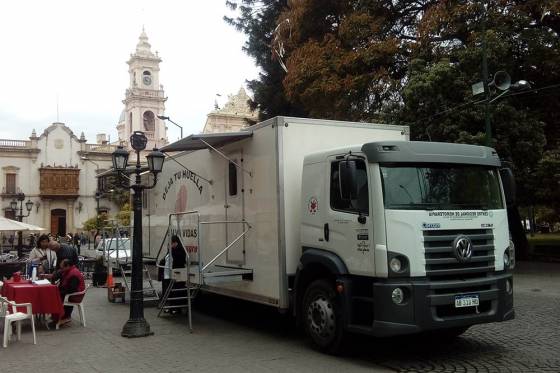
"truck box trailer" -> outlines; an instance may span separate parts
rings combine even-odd
[[[189,255],[189,280],[201,290],[261,303],[294,313],[314,342],[324,350],[335,351],[347,331],[380,336],[415,333],[427,330],[442,330],[457,335],[473,324],[513,319],[512,277],[513,251],[509,241],[504,193],[499,174],[500,162],[495,151],[485,147],[455,144],[409,142],[409,127],[284,117],[276,117],[239,132],[193,135],[161,148],[168,156],[156,187],[144,194],[144,255],[154,257],[174,234],[179,236]]]

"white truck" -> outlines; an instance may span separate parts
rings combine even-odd
[[[449,336],[459,335],[473,324],[510,320],[514,317],[512,280],[513,248],[509,239],[504,188],[510,189],[510,180],[502,182],[500,175],[501,163],[495,151],[486,147],[457,144],[410,142],[408,127],[283,117],[276,117],[239,132],[193,135],[161,148],[168,156],[156,187],[143,195],[144,255],[153,258],[170,235],[178,235],[189,253],[192,282],[202,290],[269,305],[293,313],[316,345],[326,351],[337,351],[347,331],[379,336],[389,336],[431,331]]]

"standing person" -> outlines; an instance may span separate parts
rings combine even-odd
[[[73,237],[74,242],[74,246],[75,246],[77,250],[77,254],[80,255],[81,242],[80,237],[78,233],[75,233]]]
[[[40,265],[38,269],[38,273],[52,273],[56,267],[57,259],[57,255],[54,251],[49,248],[49,237],[44,234],[39,237],[37,243],[37,247],[30,252],[29,259],[32,263],[39,263]]]
[[[172,269],[181,268],[185,268],[186,264],[186,253],[180,240],[176,234],[171,237],[171,255],[167,254],[165,260],[164,278],[162,282],[162,295],[164,294],[169,286],[172,276]],[[172,289],[184,289],[187,284],[183,281],[181,282],[175,282]],[[185,294],[176,292],[169,297],[181,297],[187,295]],[[170,300],[169,305],[176,305],[178,302]],[[170,312],[174,314],[181,311],[178,309],[174,309]]]
[[[73,265],[69,259],[63,259],[60,263],[60,281],[58,286],[62,301],[64,301],[65,295],[80,292],[85,291],[85,282],[82,274],[75,265]],[[64,314],[61,319],[58,315],[53,317],[53,322],[62,325],[71,321],[71,316],[74,306],[64,306]],[[74,302],[79,302],[83,299],[84,295],[77,295],[69,298],[69,301]]]
[[[53,240],[49,242],[49,248],[55,252],[57,256],[57,263],[56,268],[59,269],[61,264],[64,259],[68,259],[72,265],[78,265],[78,256],[76,250],[72,247],[66,244],[60,243]]]

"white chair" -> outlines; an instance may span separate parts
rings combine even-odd
[[[33,335],[33,343],[37,345],[36,337],[34,319],[31,303],[26,303],[18,304],[3,297],[0,297],[0,317],[4,317],[3,346],[5,349],[8,344],[8,340],[12,333],[12,323],[16,322],[17,334],[17,340],[21,340],[21,322],[28,319],[31,320],[31,324]],[[17,307],[26,307],[26,312],[18,312]]]
[[[77,292],[68,294],[65,297],[63,301],[63,305],[65,306],[69,306],[78,307],[80,322],[83,327],[86,327],[86,323],[85,312],[83,301],[85,299],[85,295],[89,287],[88,285],[85,290],[81,292]],[[73,296],[77,296],[80,295],[84,295],[84,296],[80,302],[73,302],[69,301],[69,298]],[[57,329],[59,329],[60,323],[57,323],[56,328]]]

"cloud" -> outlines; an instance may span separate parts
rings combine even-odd
[[[94,142],[96,133],[106,132],[116,139],[116,125],[123,106],[122,101],[129,82],[127,60],[135,48],[143,23],[153,50],[157,50],[162,58],[160,78],[167,96],[166,114],[184,126],[185,135],[201,131],[208,112],[212,111],[216,92],[225,95],[237,92],[240,86],[257,75],[257,70],[251,59],[241,51],[245,37],[223,22],[222,17],[229,12],[222,0],[213,0],[201,2],[187,1],[112,1],[80,2],[63,0],[55,2],[37,1],[5,2],[2,6],[3,20],[0,24],[1,41],[4,58],[0,59],[0,69],[3,73],[3,88],[0,92],[0,137],[26,139],[35,127],[39,133],[57,119],[57,100],[60,121],[66,123],[78,136],[82,130],[90,142]],[[168,136],[173,141],[178,135],[180,130],[170,125]]]

